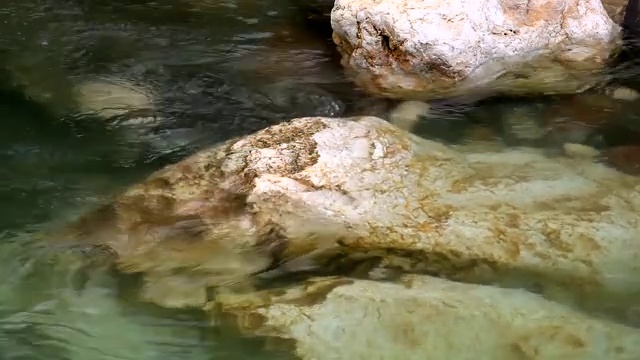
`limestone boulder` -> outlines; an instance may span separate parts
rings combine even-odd
[[[249,295],[224,295],[209,305],[216,320],[231,321],[248,334],[291,340],[296,354],[302,359],[326,360],[333,359],[414,359],[445,360],[451,359],[506,360],[534,359],[538,360],[565,359],[585,360],[608,359],[632,359],[640,356],[640,330],[589,317],[526,291],[458,283],[425,276],[406,276],[394,283],[340,278],[317,278],[289,288],[259,292]]]
[[[612,51],[620,46],[620,27],[610,19],[600,0],[553,0],[517,1],[507,0],[453,1],[431,0],[420,1],[400,0],[337,0],[332,11],[333,38],[341,53],[343,65],[359,85],[370,92],[394,98],[410,98],[416,100],[450,96],[462,93],[544,94],[581,92],[599,80],[599,73]]]
[[[93,212],[88,213],[57,235],[86,244],[106,246],[115,253],[120,271],[146,274],[146,298],[168,306],[202,306],[210,293],[207,289],[278,271],[315,270],[342,272],[356,268],[364,274],[426,273],[460,281],[526,288],[555,300],[623,317],[640,295],[640,178],[616,171],[589,158],[551,158],[531,148],[471,152],[416,137],[377,117],[353,118],[302,118],[276,125],[243,138],[234,139],[162,169]]]

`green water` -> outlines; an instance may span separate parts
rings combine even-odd
[[[248,359],[261,358],[288,359],[291,355],[265,350],[261,341],[241,337],[230,329],[211,328],[203,313],[161,309],[135,301],[136,279],[100,273],[84,284],[73,262],[50,250],[41,248],[32,235],[49,222],[67,218],[97,204],[145,175],[202,147],[297,116],[312,115],[341,102],[324,88],[345,82],[326,50],[327,38],[309,36],[316,43],[302,46],[299,41],[282,51],[297,55],[300,71],[290,71],[276,83],[266,70],[263,80],[254,72],[260,54],[270,49],[261,42],[284,27],[307,31],[290,18],[296,10],[285,1],[235,3],[231,2],[145,1],[100,1],[29,0],[3,2],[0,13],[3,23],[0,27],[0,163],[0,275],[0,359]],[[148,139],[129,135],[126,128],[108,127],[96,116],[76,114],[70,90],[73,79],[92,75],[113,76],[156,89],[155,105],[159,120],[152,130],[152,135],[175,141],[151,146]],[[299,95],[301,87],[309,89],[309,98]],[[271,100],[273,92],[278,90],[279,104]]]
[[[71,261],[48,249],[41,248],[32,235],[51,221],[60,221],[95,205],[158,168],[203,147],[301,115],[350,115],[367,108],[368,100],[343,77],[325,31],[308,27],[292,1],[212,0],[115,1],[99,0],[5,0],[0,10],[0,127],[0,277],[0,359],[289,359],[291,355],[267,350],[261,341],[240,336],[229,329],[211,327],[202,313],[161,309],[135,301],[136,278],[104,273],[91,277],[87,285]],[[146,137],[132,136],[127,128],[108,127],[97,116],[76,114],[70,92],[72,80],[93,75],[118,77],[153,88],[157,93],[154,103],[159,119]],[[496,100],[475,104],[460,99],[438,104],[435,119],[420,124],[415,132],[452,142],[465,141],[468,129],[482,125],[495,130],[502,110],[522,106],[538,110],[556,99]],[[635,102],[616,116],[626,126],[639,128]],[[604,142],[616,143],[615,135]],[[160,145],[150,139],[164,138]]]

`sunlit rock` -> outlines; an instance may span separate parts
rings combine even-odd
[[[389,283],[339,278],[318,278],[297,286],[245,295],[222,295],[210,306],[215,316],[230,319],[248,334],[292,340],[295,353],[302,359],[425,359],[434,360],[467,359],[489,360],[550,359],[632,359],[640,356],[640,330],[589,317],[525,291],[459,283],[423,276],[405,276],[397,283]]]
[[[635,303],[640,293],[640,178],[629,176],[590,159],[550,158],[532,149],[514,149],[468,153],[411,135],[376,117],[345,119],[299,118],[200,152],[176,164],[164,168],[66,229],[67,238],[75,238],[87,244],[106,244],[117,254],[120,271],[147,273],[147,294],[166,294],[159,298],[149,295],[151,302],[200,305],[208,298],[203,289],[242,281],[251,275],[275,268],[307,266],[288,262],[304,255],[311,258],[322,271],[341,271],[369,262],[372,267],[393,271],[426,273],[468,282],[493,283],[531,289],[556,300],[597,309],[614,304],[618,312]],[[174,276],[188,291],[152,290],[153,285],[175,287]]]
[[[449,96],[463,92],[486,91],[513,94],[565,93],[579,92],[593,85],[611,52],[619,46],[620,27],[609,18],[600,0],[507,1],[499,0],[464,1],[354,0],[336,0],[332,13],[333,38],[342,54],[342,62],[359,85],[371,92],[391,97],[420,99]]]

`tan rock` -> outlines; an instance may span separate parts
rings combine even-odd
[[[156,173],[96,211],[85,216],[65,231],[88,244],[108,244],[119,256],[119,268],[126,272],[146,272],[149,279],[186,276],[191,284],[201,281],[203,287],[231,283],[269,267],[272,261],[281,264],[302,254],[317,253],[318,265],[328,271],[370,259],[380,268],[434,274],[462,281],[493,283],[535,289],[552,298],[598,309],[614,304],[621,312],[636,304],[640,291],[640,179],[587,159],[549,158],[530,148],[489,151],[477,154],[460,151],[411,135],[378,118],[366,117],[349,119],[301,118],[201,152]],[[188,303],[197,306],[193,294],[158,290],[148,292],[188,298]],[[183,303],[163,298],[160,303]]]
[[[302,359],[326,360],[333,359],[418,359],[441,360],[459,359],[490,360],[516,360],[527,359],[546,360],[635,359],[640,357],[640,330],[589,317],[525,291],[458,283],[429,277],[405,276],[399,284],[336,278],[315,279],[302,285],[244,296],[224,295],[211,307],[216,315],[233,315],[232,319],[248,334],[294,340],[295,353]]]
[[[342,62],[360,86],[373,93],[395,98],[424,99],[449,96],[468,91],[486,91],[515,94],[579,92],[591,86],[598,78],[598,74],[612,50],[619,46],[620,29],[607,15],[600,0],[508,1],[504,0],[454,1],[431,0],[418,2],[407,0],[337,0],[331,14],[335,41],[342,54]]]

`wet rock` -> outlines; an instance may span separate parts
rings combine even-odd
[[[426,103],[418,101],[405,101],[400,104],[390,112],[389,119],[391,123],[400,128],[408,131],[412,130],[420,119],[429,115],[430,105]]]
[[[547,108],[542,116],[546,133],[542,145],[552,148],[558,148],[567,143],[583,144],[601,150],[607,148],[640,144],[640,126],[636,114],[639,106],[634,99],[637,94],[634,90],[624,87],[612,87],[607,88],[558,99]]]
[[[607,94],[613,98],[617,100],[632,101],[636,100],[640,97],[640,93],[633,89],[623,86],[617,86],[619,87],[614,87],[607,89]]]
[[[514,104],[500,107],[500,120],[496,125],[504,143],[509,146],[533,146],[537,145],[547,132],[544,126],[544,121],[542,115],[544,104],[519,102]]]
[[[406,130],[425,138],[440,141],[447,144],[454,144],[463,142],[468,135],[472,124],[464,113],[471,108],[470,104],[459,99],[445,99],[447,100],[435,101],[428,103],[413,100],[397,102],[384,114],[381,117],[388,120],[397,127]]]
[[[344,103],[331,93],[311,84],[305,84],[279,81],[280,82],[266,86],[262,91],[268,100],[269,105],[276,108],[274,110],[279,113],[285,113],[294,117],[317,116],[335,117],[343,114],[345,107]]]
[[[640,175],[640,146],[636,145],[629,146],[621,146],[608,149],[602,152],[601,156],[603,161],[607,164],[625,173],[633,175]]]
[[[600,152],[592,147],[580,144],[570,143],[563,144],[563,148],[565,155],[572,157],[594,158],[599,155]]]
[[[367,96],[364,94],[358,93],[356,98],[351,102],[349,103],[345,112],[345,116],[372,116],[387,119],[398,105],[396,101],[385,98]]]
[[[596,93],[585,93],[559,99],[550,106],[544,114],[548,125],[559,119],[566,119],[572,122],[578,122],[589,127],[599,127],[605,125],[612,120],[612,114],[620,109],[620,103],[611,97],[604,94]]]
[[[552,148],[559,148],[568,143],[582,144],[597,148],[603,148],[609,146],[610,139],[605,139],[606,129],[618,126],[620,122],[621,114],[625,109],[625,101],[621,101],[608,94],[612,88],[602,92],[590,92],[559,99],[551,104],[542,115],[545,134],[543,142],[545,146]]]
[[[630,0],[602,0],[603,6],[607,13],[614,22],[618,24],[622,25],[625,15],[625,10],[629,1]]]
[[[587,159],[549,158],[532,148],[468,153],[411,135],[378,118],[365,117],[345,119],[315,118],[296,119],[198,153],[150,176],[96,211],[88,213],[66,229],[64,238],[111,247],[118,255],[118,266],[122,272],[147,273],[148,286],[154,286],[152,278],[184,278],[192,292],[150,291],[193,300],[192,291],[200,293],[193,305],[201,305],[206,299],[202,288],[224,285],[279,266],[301,256],[309,256],[322,271],[344,270],[368,260],[381,269],[433,274],[461,281],[502,284],[533,289],[553,299],[596,309],[605,303],[618,305],[622,311],[640,296],[639,267],[640,180]],[[163,297],[151,301],[180,303]]]
[[[87,78],[73,86],[78,110],[81,115],[91,115],[103,121],[111,129],[119,132],[121,138],[129,144],[126,150],[120,155],[125,159],[130,158],[134,159],[146,156],[149,151],[155,157],[160,157],[177,152],[192,145],[202,142],[203,138],[210,134],[201,126],[196,125],[185,127],[160,112],[157,105],[157,96],[152,90],[125,79],[110,77],[102,78]]]
[[[367,358],[394,359],[514,359],[630,359],[640,356],[640,330],[589,317],[525,291],[457,283],[425,276],[406,276],[396,283],[389,283],[339,278],[317,278],[298,286],[241,296],[227,295],[219,297],[211,306],[217,316],[226,316],[247,334],[291,340],[295,353],[302,359],[363,359]]]
[[[396,98],[419,99],[448,96],[473,90],[513,94],[566,93],[580,92],[593,84],[612,50],[619,46],[620,29],[608,16],[599,0],[524,2],[517,3],[494,0],[484,0],[471,3],[463,1],[419,1],[337,0],[332,13],[333,37],[342,54],[342,62],[358,84],[370,92]]]
[[[80,111],[93,113],[107,119],[125,115],[130,112],[135,111],[144,111],[152,113],[154,107],[153,103],[154,101],[153,96],[149,90],[136,85],[123,79],[107,78],[99,78],[97,79],[91,79],[80,82],[75,88],[77,100]],[[134,121],[139,123],[145,121],[136,116]]]

